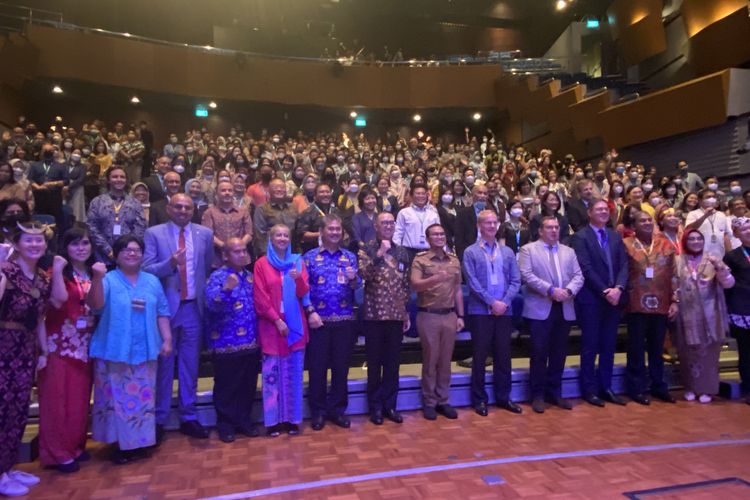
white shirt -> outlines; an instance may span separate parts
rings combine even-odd
[[[736,217],[734,215],[730,215],[727,219],[727,230],[730,238],[731,248],[734,249],[738,248],[743,244],[739,238],[735,237],[733,231],[732,227],[732,223]]]
[[[194,252],[193,237],[191,223],[188,223],[185,227],[185,241],[186,253],[185,258],[186,262],[187,288],[186,300],[192,300],[196,299],[195,275],[195,267]],[[179,235],[181,228],[172,222],[168,223],[171,234],[174,238],[175,248],[179,250]]]
[[[564,283],[561,271],[561,265],[559,257],[559,244],[550,245],[546,243],[540,239],[539,241],[543,244],[545,250],[548,254],[551,252],[553,256],[555,263],[559,286],[561,288],[565,288],[566,283]],[[554,286],[557,284],[553,283],[551,284]],[[550,246],[552,247],[550,250]]]
[[[410,248],[423,250],[430,248],[426,238],[425,230],[431,225],[440,223],[438,212],[432,205],[427,204],[423,207],[419,208],[414,205],[405,208],[398,212],[393,240],[396,244]]]
[[[717,210],[714,214],[707,218],[698,229],[702,234],[705,240],[704,251],[722,259],[725,254],[724,238],[726,234],[732,235],[728,230],[728,221],[725,214]],[[688,213],[685,226],[688,226],[702,217],[705,213],[703,209],[699,208]]]

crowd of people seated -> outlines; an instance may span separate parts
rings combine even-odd
[[[149,455],[164,438],[171,408],[173,379],[177,371],[180,432],[197,439],[210,437],[195,413],[199,354],[208,350],[215,368],[213,397],[219,438],[224,442],[261,434],[250,416],[260,375],[266,435],[300,434],[303,411],[303,369],[309,369],[308,401],[312,430],[322,430],[328,422],[346,428],[348,366],[357,335],[365,336],[369,420],[376,425],[404,421],[397,408],[400,345],[413,316],[423,349],[422,379],[423,415],[429,420],[458,417],[449,400],[452,353],[457,331],[470,330],[473,354],[470,405],[479,416],[487,416],[489,402],[516,415],[524,410],[510,399],[512,317],[522,317],[531,336],[531,410],[542,414],[550,405],[572,409],[560,392],[570,329],[576,321],[582,330],[580,383],[584,401],[597,407],[628,402],[611,387],[618,324],[627,322],[626,394],[632,402],[649,406],[652,397],[674,403],[665,381],[663,353],[667,331],[678,353],[687,400],[709,403],[719,390],[719,353],[729,333],[737,339],[743,393],[750,393],[750,192],[734,179],[721,189],[717,177],[700,178],[684,160],[672,165],[647,166],[626,161],[613,149],[597,161],[580,163],[572,156],[502,144],[491,133],[459,143],[398,135],[372,139],[329,133],[247,133],[236,127],[221,135],[202,129],[170,134],[167,144],[157,148],[146,124],[109,127],[98,119],[77,129],[59,122],[44,131],[24,120],[1,136],[0,154],[0,495],[23,495],[40,479],[12,468],[27,420],[32,383],[39,387],[41,464],[69,474],[85,460],[88,414],[94,440],[112,444],[112,461],[124,464]],[[486,357],[493,357],[493,399],[484,389]],[[411,292],[416,292],[415,316],[409,314]]]

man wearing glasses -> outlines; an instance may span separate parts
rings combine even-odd
[[[198,422],[195,408],[199,358],[202,335],[202,316],[204,308],[204,286],[210,273],[213,259],[213,234],[210,229],[191,223],[194,207],[192,199],[186,194],[179,193],[171,196],[167,209],[170,221],[147,229],[145,236],[145,249],[142,270],[159,277],[170,306],[173,347],[172,355],[160,357],[157,374],[156,407],[157,443],[163,438],[164,428],[169,422],[175,359],[178,364],[180,430],[184,434],[197,438],[208,438],[209,432]]]

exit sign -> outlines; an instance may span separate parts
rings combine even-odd
[[[355,119],[355,126],[358,127],[365,127],[367,124],[366,119],[362,117],[359,117]]]
[[[208,117],[208,109],[204,107],[195,107],[195,116],[198,117]]]

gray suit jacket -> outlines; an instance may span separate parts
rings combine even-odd
[[[170,229],[171,222],[148,228],[145,233],[145,249],[142,270],[155,275],[160,279],[170,306],[171,315],[173,318],[179,308],[180,300],[180,282],[178,270],[170,261],[172,256],[177,250],[177,243]],[[201,314],[203,314],[204,302],[204,287],[210,272],[214,254],[213,245],[213,234],[211,230],[203,226],[191,222],[190,226],[193,240],[194,276],[196,292],[196,300]]]
[[[523,317],[538,320],[544,320],[548,318],[552,307],[553,301],[547,293],[553,282],[552,272],[549,261],[549,251],[542,239],[522,246],[519,255],[519,268],[523,283],[523,294],[524,300]],[[563,310],[565,319],[572,322],[576,319],[574,303],[573,299],[583,286],[584,280],[577,258],[573,249],[559,243],[558,250],[563,286],[572,292],[573,296],[563,302]]]

